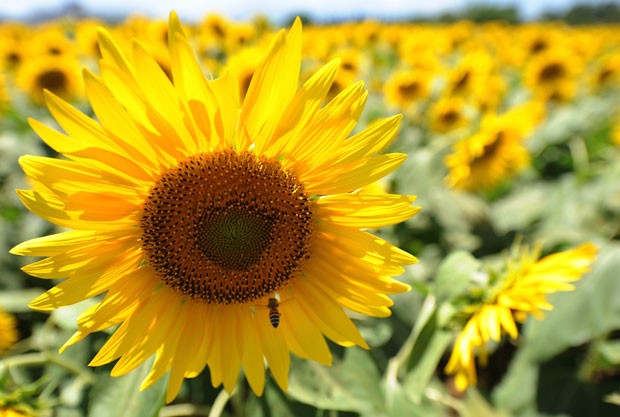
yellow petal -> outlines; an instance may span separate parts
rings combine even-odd
[[[336,59],[325,65],[304,83],[291,101],[280,121],[271,140],[263,143],[258,143],[256,149],[256,153],[264,153],[271,157],[278,157],[289,149],[291,142],[296,142],[294,138],[299,137],[300,133],[310,122],[316,113],[329,91],[337,72],[340,60]]]
[[[324,195],[345,193],[354,191],[364,186],[374,182],[382,178],[399,167],[406,160],[406,154],[401,154],[393,153],[373,157],[365,159],[349,167],[343,167],[339,166],[337,170],[324,172],[324,175],[307,176],[303,173],[299,173],[300,181],[307,183],[306,192],[312,195]]]
[[[374,194],[356,193],[354,194],[346,194],[332,195],[320,198],[314,201],[313,206],[315,217],[321,222],[325,222],[340,226],[360,228],[378,228],[392,225],[408,219],[417,213],[421,208],[411,206],[416,196],[409,196],[393,194]]]
[[[298,17],[286,36],[283,30],[277,34],[266,56],[254,73],[243,104],[241,114],[241,122],[253,140],[258,144],[268,141],[274,133],[275,129],[297,89],[301,62],[301,21]],[[247,149],[250,143],[238,143],[240,150]]]

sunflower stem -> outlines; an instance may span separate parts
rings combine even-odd
[[[436,311],[436,297],[430,293],[425,300],[415,324],[407,339],[399,351],[394,357],[390,359],[384,378],[384,384],[388,392],[392,392],[390,388],[393,388],[399,385],[398,379],[402,369],[407,368],[415,345],[422,331]],[[387,403],[391,403],[390,398]]]
[[[236,392],[233,389],[233,393],[229,395],[225,389],[222,389],[219,393],[214,402],[209,413],[208,417],[220,417],[222,414],[226,405],[232,396]]]
[[[0,367],[6,367],[7,369],[12,367],[37,366],[41,366],[50,363],[57,365],[69,371],[77,376],[87,383],[92,384],[95,382],[94,375],[89,371],[75,362],[67,359],[68,358],[60,358],[60,356],[49,352],[41,352],[35,353],[24,354],[7,358],[0,361]]]
[[[576,136],[571,139],[568,144],[573,162],[575,172],[582,175],[586,173],[589,167],[588,151],[586,146],[582,137]]]
[[[176,404],[163,407],[159,413],[159,417],[177,417],[184,416],[199,417],[203,416],[205,417],[209,415],[209,411],[206,407],[198,406],[191,404]]]

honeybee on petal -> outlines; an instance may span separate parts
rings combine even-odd
[[[267,307],[269,308],[269,319],[271,324],[273,328],[277,328],[279,326],[281,314],[279,310],[279,306],[280,302],[275,296],[274,297],[270,297],[268,303]]]

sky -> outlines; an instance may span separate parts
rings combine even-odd
[[[548,10],[562,10],[576,3],[589,3],[593,4],[609,2],[610,0],[394,0],[222,0],[218,1],[208,0],[178,0],[174,1],[162,0],[0,0],[0,16],[15,18],[26,18],[30,13],[44,11],[54,11],[73,2],[79,4],[89,11],[110,14],[123,14],[138,13],[153,17],[165,18],[173,8],[183,20],[194,21],[210,12],[214,12],[235,20],[247,20],[259,13],[263,14],[276,21],[297,14],[303,13],[319,19],[355,17],[363,16],[394,19],[411,16],[425,16],[461,8],[471,4],[485,3],[499,5],[512,5],[517,7],[524,18],[531,19]]]

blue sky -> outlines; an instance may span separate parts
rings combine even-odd
[[[26,17],[29,13],[44,10],[55,10],[69,3],[78,3],[90,11],[109,13],[139,13],[154,17],[166,17],[171,9],[176,10],[182,19],[191,21],[203,16],[209,12],[215,12],[236,20],[247,20],[259,12],[275,20],[290,16],[295,13],[307,13],[314,17],[320,18],[358,16],[369,16],[391,18],[414,15],[421,16],[460,8],[467,5],[480,3],[481,0],[257,0],[252,1],[246,0],[179,0],[175,1],[159,0],[0,0],[0,15],[15,18]],[[501,5],[514,5],[518,7],[525,18],[533,18],[543,11],[563,9],[575,3],[604,3],[610,0],[482,0],[485,3]]]

